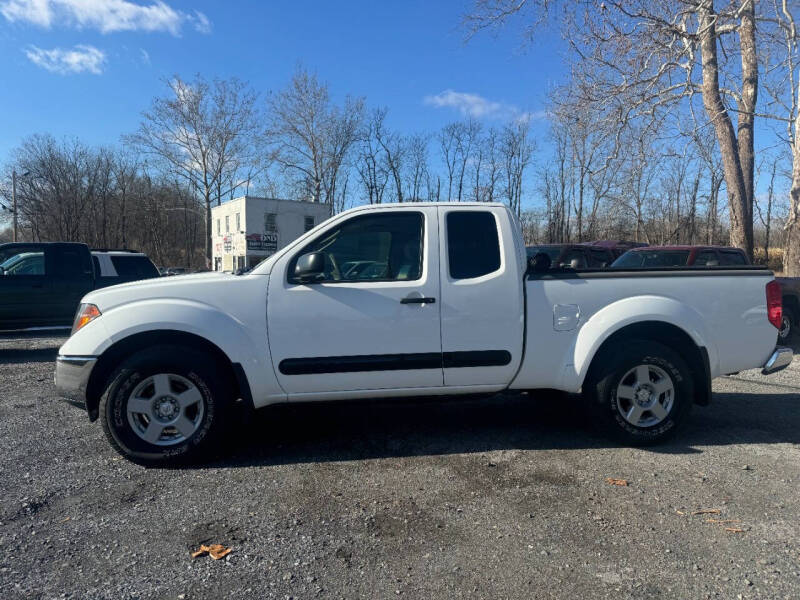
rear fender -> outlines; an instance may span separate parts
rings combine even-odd
[[[572,367],[564,371],[562,384],[565,389],[576,391],[581,388],[598,350],[609,337],[627,326],[646,322],[667,323],[685,332],[699,348],[705,348],[708,354],[708,369],[712,378],[718,371],[718,356],[716,348],[700,314],[691,306],[668,297],[648,295],[622,299],[605,307],[590,317],[588,321],[582,326],[572,349]],[[697,367],[704,368],[704,364]]]

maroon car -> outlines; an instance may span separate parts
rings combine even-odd
[[[738,248],[728,247],[677,245],[668,246],[633,248],[618,258],[610,267],[615,268],[639,268],[691,266],[742,266],[750,264],[746,253]]]

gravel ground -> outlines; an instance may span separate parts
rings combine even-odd
[[[591,423],[574,417],[578,411],[519,396],[451,401],[281,407],[262,411],[253,427],[232,439],[225,460],[193,469],[145,469],[122,460],[81,410],[57,399],[51,378],[60,338],[2,339],[0,343],[0,576],[1,598],[153,599],[234,598],[796,598],[800,596],[800,445],[800,364],[769,378],[749,372],[715,381],[712,407],[696,407],[689,425],[672,444],[646,450],[617,447],[593,432]],[[190,552],[206,541],[234,548],[225,559],[190,558]],[[606,477],[627,479],[627,487],[609,485]]]

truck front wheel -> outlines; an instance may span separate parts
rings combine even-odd
[[[601,423],[616,438],[629,445],[648,445],[663,441],[673,435],[682,421],[687,417],[693,403],[693,382],[691,373],[683,359],[672,349],[659,343],[640,340],[628,340],[611,350],[607,357],[600,357],[601,362],[590,376],[584,389],[591,403],[596,409]]]
[[[99,411],[104,432],[113,447],[127,459],[143,464],[166,464],[193,460],[208,454],[222,433],[223,414],[228,403],[225,395],[224,378],[209,356],[182,346],[160,346],[141,351],[127,358],[111,378],[111,382],[100,402]]]

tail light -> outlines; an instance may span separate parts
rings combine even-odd
[[[772,325],[778,329],[780,329],[782,322],[782,302],[781,289],[780,285],[775,279],[766,284],[766,293],[768,320]]]

